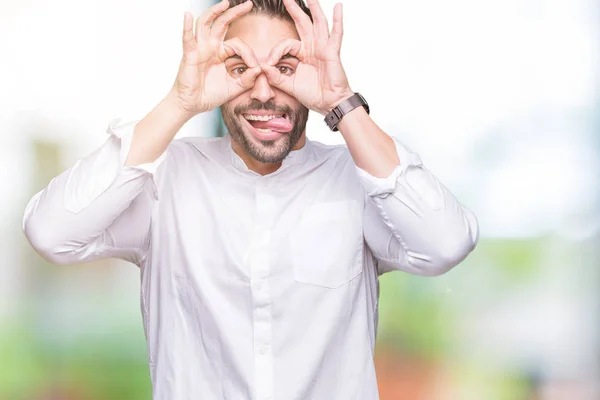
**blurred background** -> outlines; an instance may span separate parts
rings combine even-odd
[[[600,88],[599,81],[600,3],[595,0],[344,0],[345,35],[342,55],[353,89],[364,94],[379,125],[422,156],[425,164],[479,218],[481,237],[477,249],[464,263],[439,278],[422,278],[396,272],[381,277],[380,323],[376,359],[382,400],[421,399],[450,400],[600,400]],[[29,246],[20,228],[26,202],[56,175],[105,141],[108,122],[115,117],[141,118],[168,92],[178,68],[183,10],[200,14],[211,0],[53,0],[0,0],[0,233],[0,400],[149,400],[151,391],[138,298],[139,272],[135,266],[111,260],[70,267],[55,267],[42,260]],[[196,117],[185,126],[179,136],[223,134],[218,111]],[[341,135],[330,133],[318,115],[310,116],[308,137],[327,143],[342,143]],[[335,1],[322,0],[329,18]]]

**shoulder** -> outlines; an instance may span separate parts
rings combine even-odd
[[[200,174],[204,171],[214,170],[222,166],[226,165],[226,154],[223,150],[223,137],[185,137],[173,140],[169,145],[164,155],[164,160],[159,167],[158,180],[171,179],[177,176],[181,177]]]
[[[168,158],[172,160],[172,162],[179,163],[189,159],[210,160],[219,162],[225,155],[223,143],[224,139],[223,137],[185,137],[173,140],[167,148]]]
[[[222,137],[182,137],[184,138],[179,138],[172,141],[171,146],[181,149],[181,151],[187,151],[214,152],[218,152],[222,150],[222,146],[224,138]]]

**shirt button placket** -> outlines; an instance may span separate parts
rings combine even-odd
[[[257,185],[256,194],[256,218],[251,240],[249,262],[250,260],[251,291],[253,303],[254,355],[256,400],[269,400],[273,398],[273,374],[272,339],[271,335],[272,329],[272,317],[270,291],[268,277],[270,273],[270,255],[271,233],[274,198],[267,191],[267,185],[263,181]]]

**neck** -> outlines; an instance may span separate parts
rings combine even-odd
[[[250,170],[264,176],[272,173],[278,170],[281,166],[283,162],[269,163],[265,163],[258,160],[249,155],[236,140],[231,140],[231,144],[234,152],[243,160],[249,170]],[[296,144],[292,150],[293,151],[301,149],[305,145],[306,141],[306,137],[304,133]]]

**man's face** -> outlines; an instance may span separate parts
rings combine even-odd
[[[247,154],[258,161],[265,163],[280,163],[298,143],[303,135],[308,117],[308,109],[297,100],[284,92],[271,86],[263,72],[256,79],[254,87],[226,103],[221,108],[224,122],[231,136]],[[240,38],[252,49],[259,63],[265,63],[272,48],[283,39],[299,39],[295,26],[293,22],[278,18],[272,18],[259,14],[249,14],[237,20],[231,24],[225,39]],[[239,58],[230,58],[225,63],[228,73],[238,77],[247,65]],[[295,57],[283,58],[276,66],[284,73],[295,73],[298,61]]]

